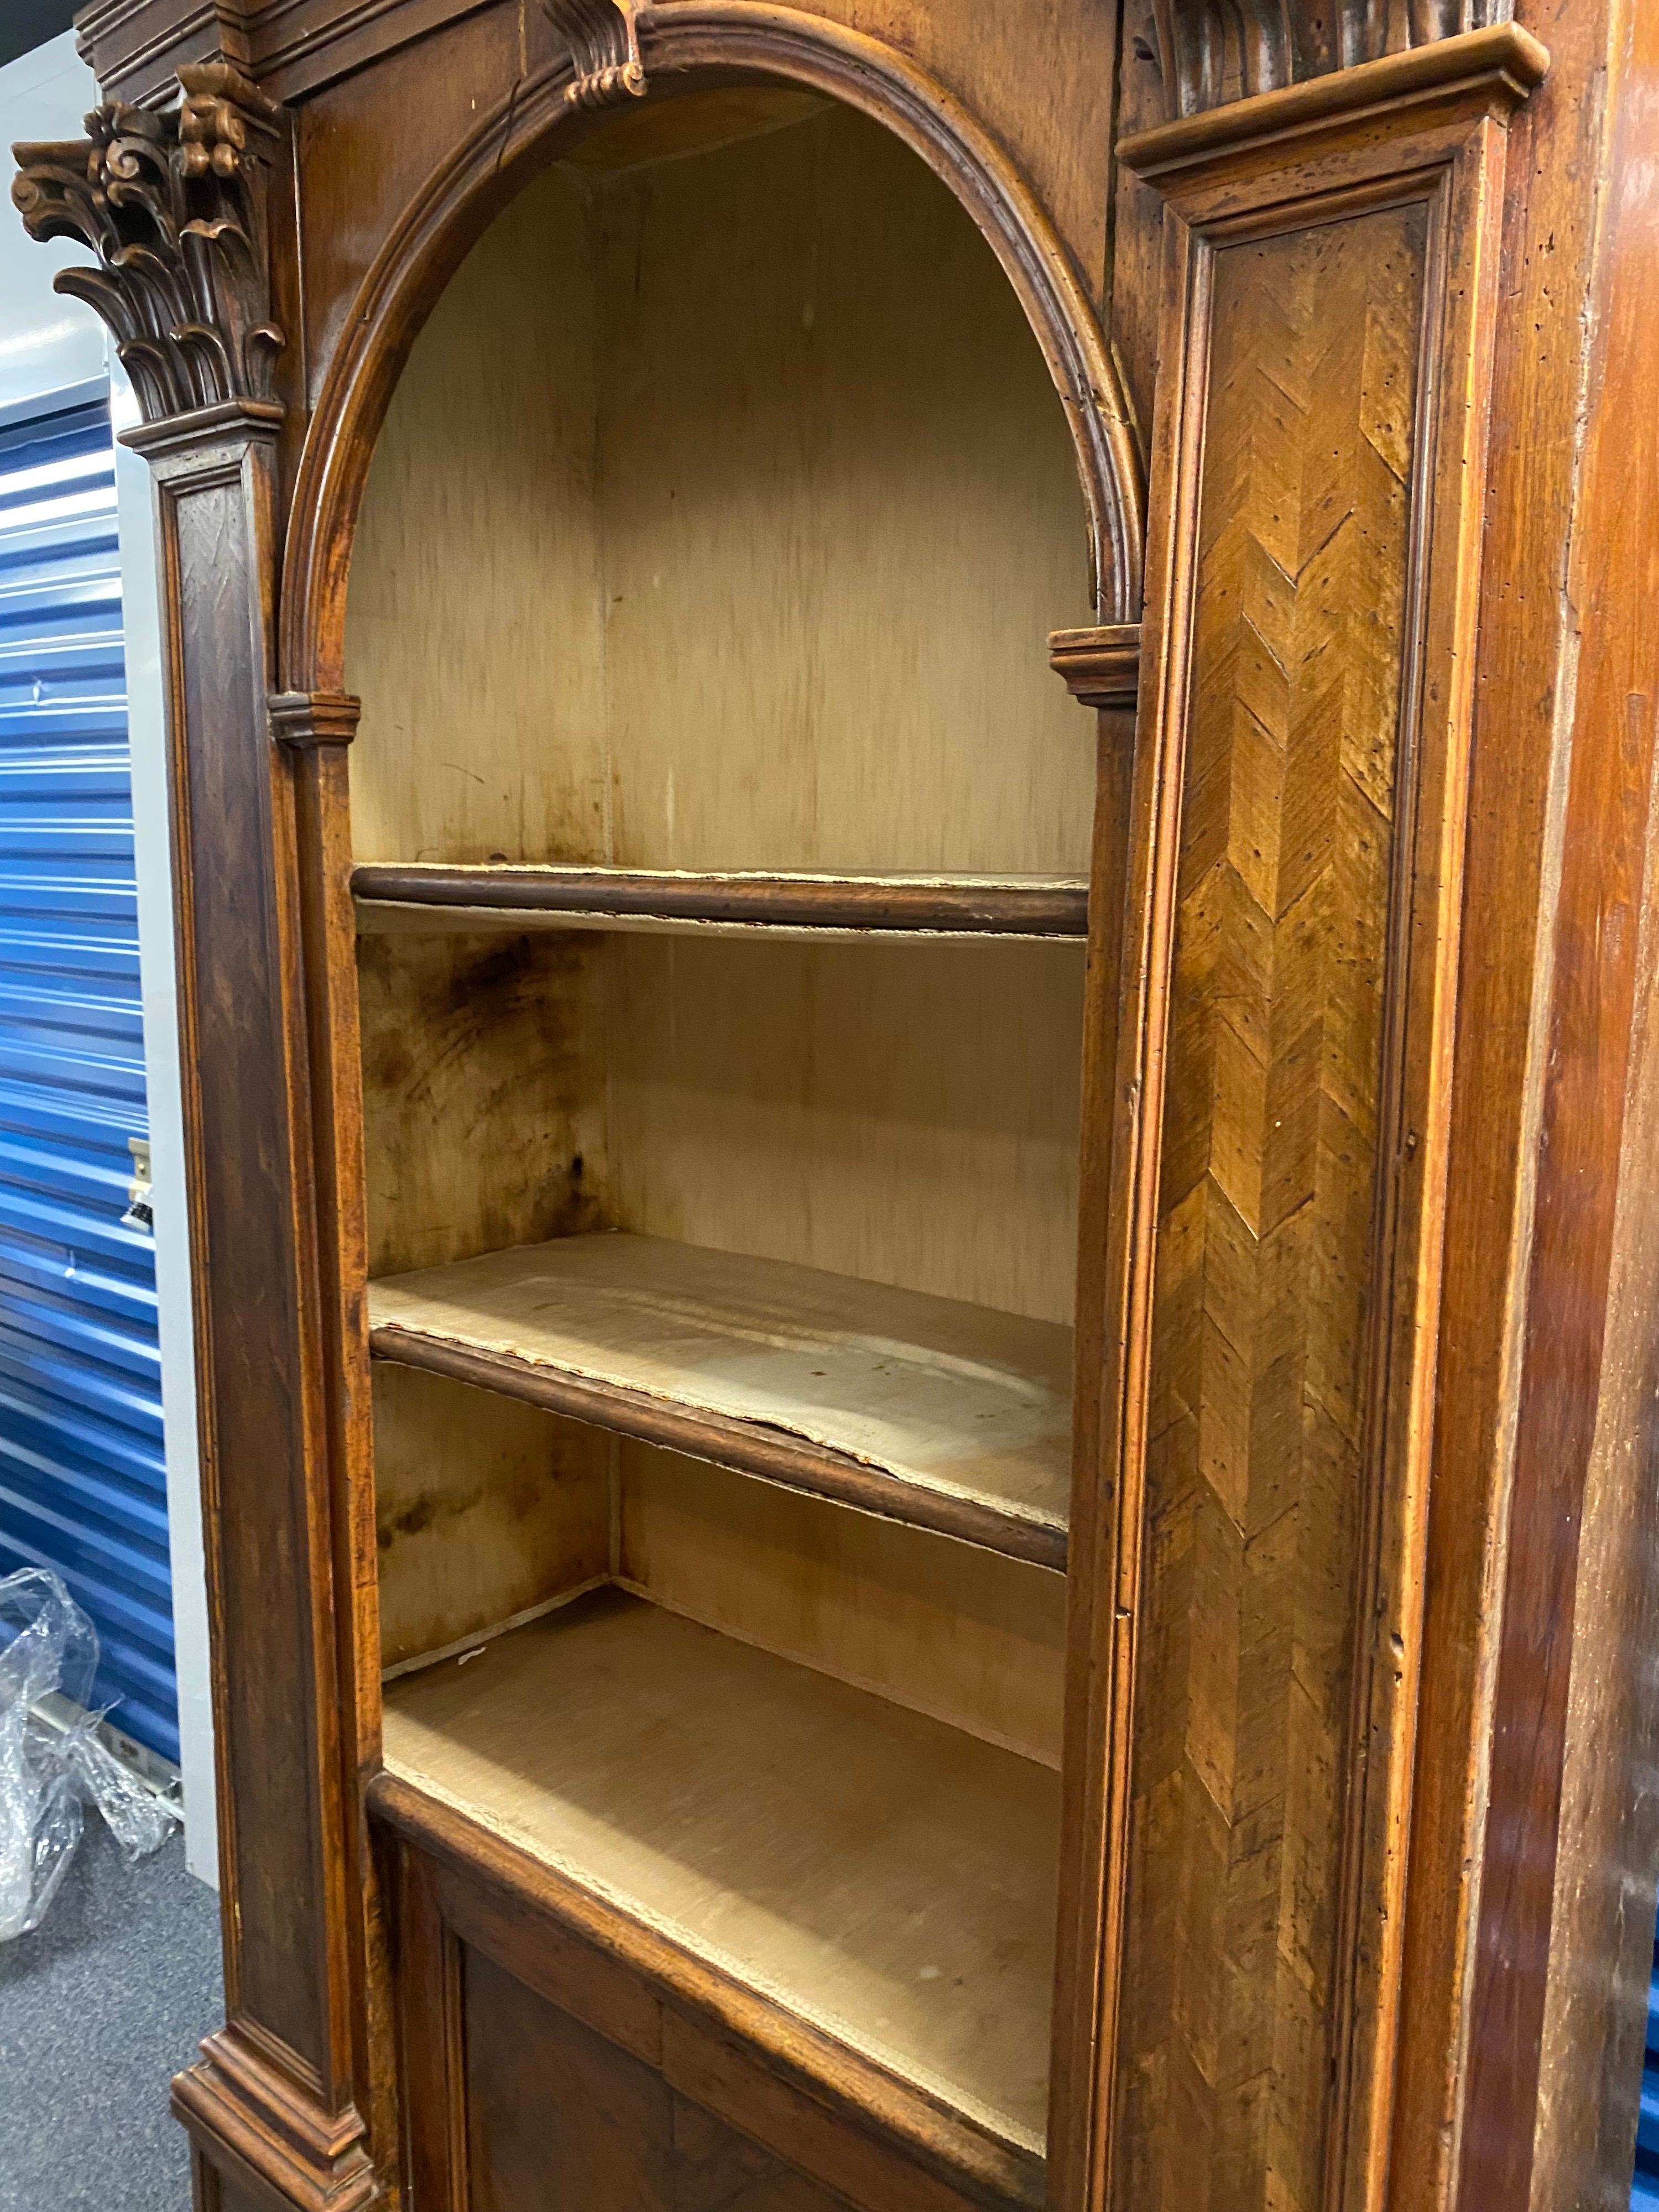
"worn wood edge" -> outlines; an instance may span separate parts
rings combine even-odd
[[[573,933],[677,938],[691,941],[732,940],[750,944],[908,946],[974,945],[1085,946],[1087,937],[1011,927],[989,930],[958,925],[915,927],[836,923],[781,923],[763,919],[711,920],[546,908],[456,906],[375,899],[355,901],[358,938]]]
[[[1468,89],[1517,106],[1546,78],[1550,56],[1541,43],[1519,25],[1507,21],[1457,35],[1243,100],[1125,137],[1116,146],[1117,159],[1128,170],[1147,180],[1237,152],[1437,95]]]
[[[726,875],[598,867],[367,863],[353,868],[351,890],[359,902],[436,908],[740,923],[793,928],[1015,936],[1082,940],[1087,931],[1087,879],[1022,884],[1015,880],[836,877],[742,872]]]
[[[551,1917],[603,1955],[659,1984],[665,1998],[743,2044],[764,2069],[866,2132],[878,2134],[949,2183],[989,2206],[1019,2203],[1036,2211],[1043,2203],[1043,2160],[977,2128],[951,2107],[778,2005],[414,1784],[384,1769],[367,1786],[369,1814],[465,1876],[484,1881],[520,1909]]]
[[[234,2026],[207,2037],[198,2062],[173,2080],[170,2107],[204,2160],[274,2212],[356,2212],[379,2200],[381,2187],[368,2157],[365,2122],[353,2107],[334,2114],[300,2092],[245,2042]]]
[[[550,1411],[798,1491],[1060,1572],[1066,1569],[1067,1532],[1059,1522],[936,1491],[787,1432],[714,1413],[679,1407],[643,1391],[553,1368],[532,1364],[507,1354],[442,1341],[389,1323],[371,1328],[371,1349],[374,1357],[514,1397]]]
[[[945,88],[896,47],[821,17],[751,0],[680,0],[639,11],[641,48],[659,91],[707,71],[733,70],[781,78],[841,101],[891,131],[951,191],[995,253],[1042,350],[1073,445],[1089,520],[1097,605],[1121,620],[1139,615],[1146,520],[1144,471],[1121,379],[1092,302],[1048,216],[1007,152]],[[278,662],[283,689],[338,690],[343,669],[345,599],[351,545],[373,449],[408,350],[434,298],[487,222],[527,175],[557,154],[562,128],[571,125],[569,59],[562,57],[493,103],[404,206],[362,279],[319,386],[296,469],[284,556]]]
[[[1057,630],[1048,635],[1049,664],[1082,705],[1097,709],[1135,705],[1138,696],[1140,635],[1139,623]]]

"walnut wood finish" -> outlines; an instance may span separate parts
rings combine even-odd
[[[1467,2071],[1433,2087],[1459,2127],[1416,2151],[1454,2160],[1458,2204],[1624,2205],[1628,2188],[1650,1962],[1646,1903],[1659,1848],[1652,1784],[1659,1707],[1645,1692],[1654,1646],[1652,1418],[1636,1410],[1654,1362],[1652,1081],[1652,933],[1656,908],[1654,538],[1659,452],[1645,393],[1659,343],[1650,126],[1659,31],[1650,11],[1552,5],[1527,18],[1551,44],[1552,79],[1520,118],[1510,160],[1538,179],[1515,220],[1513,317],[1500,323],[1492,521],[1483,589],[1477,754],[1487,747],[1480,875],[1471,869],[1471,909],[1506,916],[1470,940],[1465,983],[1476,1051],[1455,1130],[1449,1247],[1474,1296],[1495,1292],[1494,1247],[1515,1253],[1508,1288],[1520,1312],[1507,1371],[1464,1354],[1462,1398],[1442,1407],[1448,1467],[1492,1423],[1489,1459],[1506,1478],[1507,1540],[1496,1561],[1469,1557],[1488,1520],[1456,1496],[1458,1569],[1471,1580],[1486,1566],[1492,1717],[1471,1707],[1468,1645],[1444,1639],[1434,1725],[1492,1749],[1479,1868],[1456,1856],[1474,1823],[1449,1820],[1443,1864],[1480,1882]],[[1515,1144],[1516,1121],[1537,1167],[1516,1224],[1493,1220],[1492,1164]],[[1494,1066],[1527,982],[1533,987],[1526,1086],[1519,1096]],[[1437,1990],[1444,1929],[1431,1923],[1408,1964],[1417,1991]],[[1546,575],[1561,582],[1547,624],[1532,610]],[[1593,212],[1572,179],[1598,177]],[[1535,968],[1522,924],[1539,915]],[[1425,2035],[1419,2075],[1436,2064],[1432,2037]]]
[[[284,334],[269,318],[270,258],[266,219],[269,170],[286,143],[286,118],[258,88],[233,68],[210,64],[182,70],[180,103],[158,116],[125,107],[103,106],[88,118],[89,141],[18,147],[12,197],[33,238],[66,239],[93,246],[102,266],[92,272],[74,265],[60,272],[54,289],[86,301],[106,320],[149,421],[238,399],[267,404]]]
[[[1317,2200],[1322,2142],[1309,2125],[1332,2075],[1342,1841],[1363,1540],[1376,1484],[1368,1415],[1386,1352],[1372,1325],[1387,1310],[1379,1167],[1398,1142],[1382,1092],[1392,861],[1409,825],[1398,753],[1413,425],[1428,224],[1421,202],[1227,248],[1215,256],[1204,458],[1197,496],[1190,710],[1185,734],[1150,1338],[1144,1541],[1127,1881],[1135,1893],[1121,1990],[1124,2200],[1151,2206],[1206,2201],[1221,2174],[1234,2203],[1267,2203],[1270,2174],[1291,2204]]]
[[[1419,1631],[1467,740],[1480,410],[1463,404],[1488,374],[1494,201],[1506,114],[1544,58],[1523,35],[1502,30],[1386,63],[1133,141],[1121,150],[1170,199],[1164,350],[1127,942],[1134,948],[1120,1048],[1111,1281],[1121,1300],[1096,1467],[1081,1460],[1073,1553],[1103,1621],[1074,1616],[1073,1755],[1099,1754],[1105,1831],[1083,1863],[1104,1873],[1101,1979],[1062,1994],[1054,2134],[1063,2203],[1375,2203],[1385,2180]],[[1121,1507],[1084,1534],[1083,1494],[1101,1480]],[[1079,2071],[1097,2063],[1102,2087],[1091,2135]]]
[[[171,788],[177,881],[187,887],[179,951],[195,1279],[214,1288],[198,1312],[197,1355],[211,1607],[217,1621],[263,1621],[258,1645],[222,1633],[214,1647],[228,2025],[175,2091],[175,2109],[229,2172],[345,2212],[375,2191],[363,2140],[375,2062],[367,2051],[362,1925],[347,1903],[354,1829],[347,1790],[356,1699],[343,1703],[337,1666],[351,1650],[353,1577],[336,1587],[337,1518],[324,1482],[271,1480],[272,1468],[331,1468],[324,1387],[340,1329],[319,1278],[313,1137],[331,1127],[308,1082],[299,946],[305,874],[295,863],[302,804],[284,758],[270,744],[265,700],[276,410],[234,404],[134,434],[155,470],[170,635]]]
[[[1385,0],[1340,0],[1332,8],[1298,12],[1250,0],[1230,19],[1209,0],[1154,0],[1152,14],[1168,113],[1173,118],[1194,115],[1237,99],[1253,97],[1510,20],[1510,0],[1420,0],[1405,9]]]
[[[1156,2070],[1196,2007],[1301,2036],[1309,2088],[1265,2077],[1281,2118],[1267,2187],[1296,2202],[1447,2212],[1620,2202],[1629,2178],[1654,1838],[1654,1703],[1637,1693],[1656,1632],[1635,1547],[1648,1497],[1655,1295],[1651,520],[1659,444],[1645,404],[1657,346],[1653,13],[1619,0],[1521,0],[1525,30],[1545,40],[1550,80],[1504,119],[1537,76],[1540,50],[1523,33],[1468,31],[1479,10],[824,0],[812,11],[709,0],[613,11],[594,0],[95,0],[81,30],[107,94],[144,104],[105,115],[85,147],[28,149],[24,213],[87,240],[109,282],[88,281],[135,356],[157,465],[171,709],[232,2016],[177,2097],[204,2212],[399,2201],[406,2122],[414,2202],[543,2185],[513,2027],[582,2073],[649,2148],[638,2188],[773,2212],[1033,2199],[1032,2175],[975,2167],[949,2117],[911,2090],[839,2072],[797,2025],[683,1978],[684,1965],[592,1902],[503,1863],[499,1844],[379,1782],[378,1631],[341,635],[350,534],[374,433],[412,336],[445,279],[504,198],[595,123],[582,91],[649,103],[687,85],[772,73],[873,114],[945,177],[997,247],[1067,408],[1096,520],[1102,628],[1054,641],[1062,678],[1100,708],[1052,2191],[1065,2212],[1105,2212],[1115,2146],[1156,2202],[1159,2143],[1193,2157],[1222,2136],[1239,2162],[1192,2185],[1228,2208],[1262,2200],[1261,2113],[1172,2106]],[[1310,465],[1345,398],[1399,388],[1408,302],[1374,245],[1409,203],[1423,249],[1395,240],[1423,289],[1400,636],[1341,633],[1356,678],[1369,665],[1377,847],[1390,850],[1389,903],[1356,905],[1343,952],[1318,970],[1327,1017],[1380,1023],[1374,1056],[1358,1051],[1321,1116],[1233,1109],[1266,1076],[1228,1061],[1237,1009],[1198,955],[1191,879],[1222,775],[1243,884],[1255,866],[1256,817],[1358,817],[1328,752],[1293,718],[1295,778],[1246,774],[1267,751],[1258,678],[1213,602],[1245,537],[1271,546],[1266,471]],[[1329,1466],[1346,1492],[1305,1480],[1263,1640],[1231,1601],[1207,1636],[1172,1572],[1176,1536],[1245,1543],[1222,1510],[1228,1470],[1247,1485],[1283,1384],[1298,1443],[1291,1465],[1317,1473],[1323,1397],[1270,1365],[1237,1390],[1213,1337],[1206,1365],[1182,1336],[1199,1312],[1260,1288],[1274,1239],[1232,1249],[1208,1233],[1186,1273],[1161,1164],[1204,1147],[1237,1171],[1241,1129],[1348,1200],[1292,1358],[1334,1364]],[[1243,1882],[1249,1753],[1285,1715],[1286,1640],[1316,1755],[1287,1762],[1260,1870],[1288,1844],[1310,1886],[1249,1928],[1207,1922],[1179,1864],[1124,1883],[1162,1745],[1192,1838],[1231,1838]],[[1257,408],[1255,447],[1202,460],[1195,427],[1224,410],[1224,362],[1270,367],[1333,338],[1300,423]],[[1139,745],[1123,704],[1155,386],[1158,416]],[[363,1825],[368,1790],[400,1822],[396,1971]],[[1277,273],[1218,335],[1201,312],[1215,269],[1261,248]],[[1245,1001],[1289,1022],[1291,943],[1250,969]],[[1340,263],[1293,317],[1290,270],[1318,251]],[[494,2147],[472,2167],[460,2118],[475,2092]],[[395,1985],[406,2014],[402,2100],[393,2076]],[[1176,1668],[1135,1671],[1160,1625]],[[127,248],[158,246],[165,284],[147,282]],[[190,127],[161,114],[183,64]],[[1194,1430],[1231,1456],[1180,1462]]]
[[[319,1281],[313,1135],[329,1129],[312,1090],[299,954],[305,892],[295,852],[305,814],[287,758],[270,745],[264,696],[276,411],[234,404],[133,434],[155,469],[171,638],[172,800],[177,880],[187,888],[179,951],[195,1279],[213,1287],[198,1310],[197,1352],[211,1608],[217,1621],[262,1622],[257,1644],[221,1632],[214,1650],[228,2026],[175,2089],[175,2109],[224,2172],[296,2203],[348,2208],[372,2201],[377,2184],[362,2142],[374,2063],[367,2051],[362,1923],[347,1902],[354,1827],[347,1791],[355,1711],[336,1671],[356,1625],[334,1548],[339,1527],[322,1474],[331,1466],[325,1387],[340,1331]],[[319,1470],[318,1483],[271,1479],[282,1468]]]
[[[540,868],[368,864],[354,869],[351,888],[357,900],[448,909],[459,919],[467,909],[744,925],[776,929],[1081,938],[1087,933],[1087,884],[921,878],[741,874],[725,876],[569,866]]]
[[[1080,704],[1103,710],[1133,705],[1139,683],[1139,629],[1138,623],[1052,632],[1049,640],[1050,663]]]

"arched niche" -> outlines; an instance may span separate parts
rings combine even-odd
[[[721,76],[709,40],[781,12],[729,7],[641,15],[649,94],[599,116],[524,124],[536,171],[509,198],[452,178],[393,245],[335,376],[302,471],[295,557],[295,678],[362,696],[349,772],[356,860],[405,881],[364,896],[360,972],[369,1275],[384,1279],[607,1231],[648,1241],[647,1301],[660,1296],[666,1245],[713,1262],[755,1326],[799,1340],[802,1325],[757,1265],[839,1277],[861,1328],[901,1347],[918,1301],[977,1308],[973,1369],[1030,1356],[1038,1503],[1016,1534],[961,1543],[955,1502],[860,1518],[834,1486],[779,1496],[746,1461],[611,1436],[390,1356],[376,1366],[374,1467],[384,1656],[396,1668],[608,1576],[636,1596],[941,1723],[1009,1758],[1032,1815],[1016,1850],[961,1875],[957,1931],[975,2002],[893,2027],[858,1960],[832,1990],[762,1942],[738,1960],[807,2019],[957,2112],[984,2155],[1032,2177],[1045,2136],[1060,1748],[1085,944],[1097,730],[1048,667],[1048,632],[1097,617],[1099,576],[1121,591],[1122,532],[1098,331],[1019,182],[888,57],[827,27]],[[550,866],[670,876],[800,872],[839,883],[990,878],[1018,900],[1039,884],[1072,900],[1067,933],[752,927],[641,915],[526,926],[521,911],[419,908],[413,872]],[[663,72],[670,39],[684,37],[684,85]]]
[[[408,354],[374,446],[352,547],[343,678],[366,702],[353,767],[355,849],[362,860],[562,860],[643,867],[1079,872],[1086,868],[1093,769],[1089,726],[1047,668],[1048,630],[1091,619],[1095,536],[1065,408],[1023,303],[961,200],[886,126],[817,93],[779,82],[706,88],[604,117],[497,215],[442,290]]]

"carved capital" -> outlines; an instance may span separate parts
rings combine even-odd
[[[361,713],[361,700],[349,694],[294,692],[271,695],[267,707],[274,740],[294,750],[348,744],[355,736]]]
[[[1139,624],[1115,624],[1051,632],[1048,639],[1050,664],[1081,704],[1096,709],[1135,706],[1138,691],[1140,635]]]
[[[31,237],[73,239],[93,250],[100,266],[64,270],[55,278],[55,289],[88,302],[109,326],[149,422],[230,402],[270,403],[274,362],[284,338],[270,318],[266,195],[269,167],[284,130],[283,112],[234,68],[214,63],[179,70],[180,104],[159,114],[115,101],[91,112],[84,141],[16,145],[12,196]]]
[[[646,94],[647,85],[637,33],[635,0],[543,0],[552,24],[568,40],[575,74],[564,95],[568,104],[595,108]]]
[[[1134,41],[1141,58],[1155,61],[1162,76],[1168,119],[1186,118],[1228,103],[1510,20],[1513,0],[1152,0],[1150,33]]]

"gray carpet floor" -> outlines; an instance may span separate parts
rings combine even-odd
[[[190,2197],[185,2135],[167,2113],[167,2082],[223,2017],[216,1896],[185,1871],[182,1838],[129,1869],[96,1816],[90,1814],[78,1852],[41,1928],[0,1947],[0,2212],[187,2212]]]

